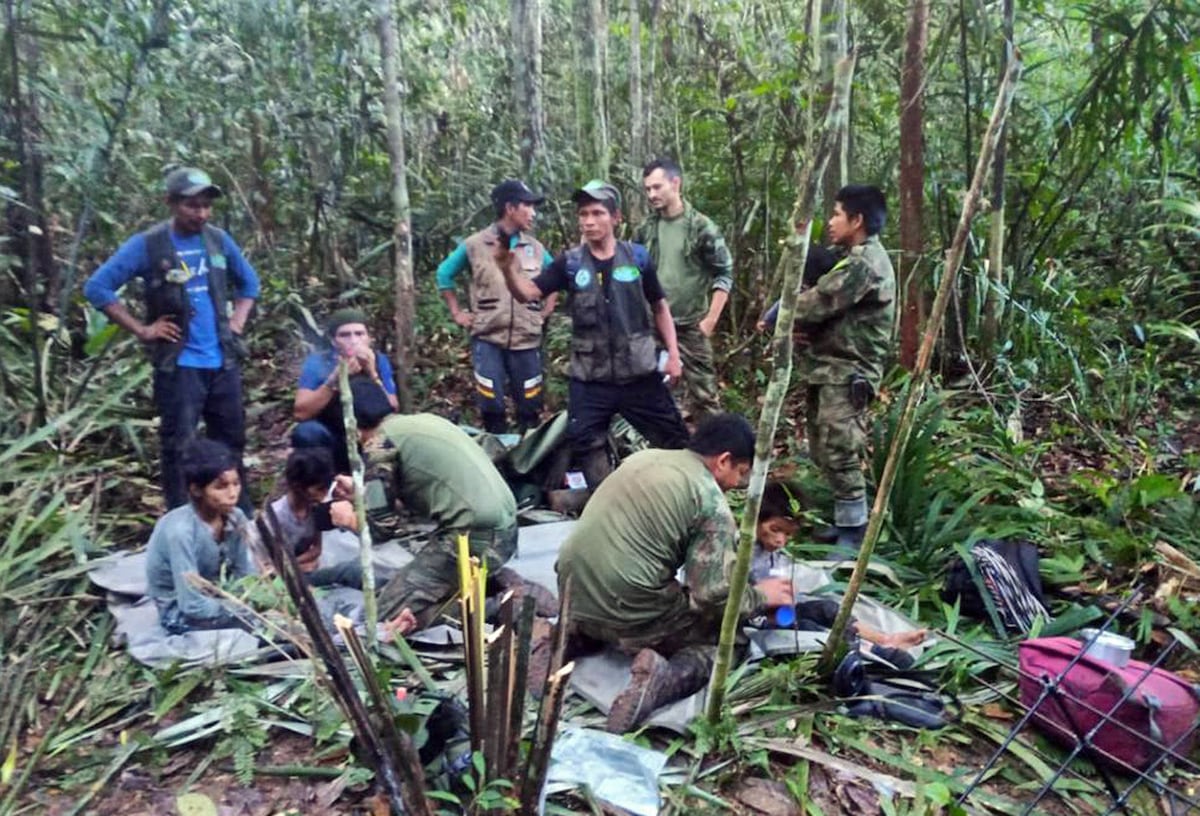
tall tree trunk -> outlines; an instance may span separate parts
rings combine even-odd
[[[91,227],[94,216],[94,204],[91,191],[109,184],[111,173],[111,156],[119,138],[124,134],[125,120],[134,91],[142,85],[142,72],[149,63],[151,50],[168,47],[169,14],[172,0],[157,0],[152,17],[134,58],[128,61],[125,75],[122,80],[120,96],[116,104],[109,108],[102,108],[99,113],[104,126],[105,140],[90,164],[88,182],[84,186],[84,204],[77,221],[65,269],[64,283],[60,301],[60,312],[65,313],[70,299],[74,294],[74,286],[84,239]]]
[[[409,195],[407,190],[405,143],[398,73],[399,47],[393,16],[392,0],[377,0],[377,21],[380,40],[384,103],[387,126],[387,142],[391,173],[391,195],[393,210],[393,248],[395,293],[396,369],[397,388],[402,412],[409,413],[413,408],[413,398],[410,383],[415,336],[415,290],[413,278]]]
[[[648,161],[645,132],[645,122],[643,102],[641,29],[640,0],[628,0],[628,9],[630,29],[630,46],[629,87],[631,114],[629,155],[633,164],[633,177],[636,181],[639,177],[638,168]],[[640,222],[643,212],[642,199],[641,195],[632,195],[626,207],[628,217],[631,223]]]
[[[946,319],[943,337],[941,368],[944,375],[952,380],[962,375],[966,369],[967,351],[965,340],[970,281],[964,277],[958,280],[959,285],[953,292]],[[959,0],[959,67],[962,77],[963,132],[962,136],[963,170],[964,178],[969,173],[974,163],[973,97],[971,83],[971,66],[968,45],[969,18],[966,0]],[[966,262],[970,263],[973,255],[972,248],[969,242],[966,251]]]
[[[993,162],[991,203],[992,207],[989,238],[988,285],[983,308],[980,344],[980,352],[983,364],[989,366],[994,362],[995,350],[1003,308],[1000,297],[1004,276],[1005,208],[1006,142],[1007,129],[1006,125],[1001,128]],[[1001,71],[1005,72],[1012,59],[1013,49],[1013,32],[1014,0],[1004,0],[1003,5]]]
[[[41,158],[35,100],[31,80],[23,80],[27,67],[32,73],[35,63],[32,57],[26,65],[21,60],[24,35],[21,11],[15,0],[6,0],[5,7],[10,85],[6,89],[3,112],[8,139],[13,146],[20,177],[21,201],[7,205],[6,219],[11,246],[20,260],[22,270],[21,283],[26,299],[31,358],[33,364],[35,400],[32,428],[45,424],[47,415],[46,374],[42,366],[44,339],[39,317],[43,307],[43,282],[50,281],[55,274],[53,254],[44,211]]]
[[[823,77],[820,87],[823,100],[829,100],[833,86],[833,70],[837,62],[848,50],[848,31],[846,0],[816,0],[815,4],[819,9],[826,26],[817,29],[818,35],[814,48],[815,76]],[[836,134],[837,140],[831,166],[823,177],[822,203],[826,209],[831,207],[837,191],[849,182],[849,138],[850,118],[848,106],[847,116],[840,124],[841,130]]]
[[[606,47],[608,27],[604,0],[575,0],[576,84],[575,92],[576,106],[577,142],[582,167],[586,175],[601,178],[608,177],[609,149],[605,86]]]
[[[644,90],[643,149],[647,160],[657,153],[654,124],[655,116],[655,91],[658,37],[658,26],[660,14],[661,0],[650,0],[648,26],[648,51],[646,55],[646,66]]]
[[[910,0],[905,52],[901,76],[899,197],[900,201],[900,281],[904,297],[900,320],[900,363],[911,371],[915,364],[919,342],[919,332],[925,309],[920,271],[920,260],[924,250],[923,236],[924,169],[923,111],[925,70],[924,61],[928,38],[928,0]]]
[[[631,119],[630,134],[630,154],[635,165],[643,164],[647,160],[646,149],[642,67],[641,23],[640,0],[629,0],[628,7],[630,30],[630,68],[629,66]]]
[[[523,174],[530,183],[536,183],[545,172],[545,116],[542,94],[542,20],[540,0],[512,0],[510,19],[510,37],[512,48],[514,91],[520,117],[520,146]]]
[[[836,137],[843,119],[848,115],[848,102],[855,61],[853,52],[835,66],[832,96],[819,143],[815,146],[811,162],[800,180],[790,222],[794,227],[779,263],[783,284],[782,299],[773,339],[774,358],[772,371],[758,424],[755,455],[742,519],[737,557],[730,579],[730,589],[723,616],[719,645],[709,689],[707,716],[710,722],[719,722],[724,702],[725,687],[739,624],[740,603],[746,587],[759,510],[773,450],[776,430],[791,377],[793,354],[793,318],[800,287],[802,272],[808,253],[816,199],[826,167],[835,151]]]
[[[957,274],[963,263],[972,221],[976,214],[998,137],[1010,109],[1021,67],[1019,60],[1014,60],[1004,75],[983,140],[982,147],[962,208],[954,239],[946,254],[944,271],[925,329],[914,370],[879,483],[864,539],[854,568],[821,658],[818,671],[826,675],[831,674],[841,653],[845,628],[850,622],[851,613],[882,528],[890,494],[929,375],[929,365],[936,339],[956,285]]]

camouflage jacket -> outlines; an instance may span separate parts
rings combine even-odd
[[[478,444],[463,431],[446,420],[431,414],[393,415],[386,418],[373,436],[363,447],[366,463],[364,478],[367,515],[373,538],[378,542],[412,533],[413,518],[432,521],[439,531],[449,530],[459,532],[504,530],[516,523],[516,505],[511,490]]]
[[[797,323],[809,324],[809,344],[799,351],[797,365],[799,374],[809,384],[847,384],[854,373],[862,374],[877,390],[892,346],[892,332],[895,313],[895,276],[890,259],[876,236],[871,236],[862,244],[856,246],[812,287],[802,292],[798,298],[794,318]]]
[[[679,325],[690,325],[698,322],[707,314],[711,289],[719,289],[728,292],[732,285],[732,258],[723,236],[714,222],[685,201],[682,217],[686,224],[686,236],[683,251],[683,266],[661,257],[658,234],[658,227],[663,217],[653,211],[637,228],[634,240],[647,248],[658,269],[659,278],[671,306],[674,322]]]
[[[730,579],[737,552],[737,526],[722,491],[698,454],[684,450],[645,450],[632,455],[598,487],[560,552],[557,568],[561,580],[569,577],[572,582],[572,617],[631,631],[693,612],[707,619],[720,619],[730,588]],[[751,616],[764,605],[761,592],[748,585],[739,604],[743,616]],[[681,567],[685,576],[682,584],[675,578]]]

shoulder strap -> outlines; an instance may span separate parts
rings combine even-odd
[[[582,247],[577,246],[570,249],[566,252],[566,271],[569,277],[573,277],[576,272],[578,272],[582,265]]]
[[[224,255],[224,232],[220,229],[211,225],[205,224],[202,230],[206,253],[209,255],[210,259],[217,255]]]
[[[143,232],[147,255],[152,270],[157,273],[165,272],[174,266],[176,261],[176,251],[170,236],[170,223],[168,219],[151,227]]]

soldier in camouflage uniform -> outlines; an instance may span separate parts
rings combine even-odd
[[[671,306],[683,368],[683,381],[689,398],[692,420],[697,421],[720,411],[717,380],[710,339],[728,300],[732,282],[732,258],[720,231],[711,219],[693,208],[681,195],[682,176],[678,164],[666,157],[648,163],[643,170],[643,186],[653,211],[638,227],[634,240],[646,246],[658,269],[659,278]]]
[[[656,708],[702,689],[710,672],[736,554],[737,527],[723,493],[742,484],[754,456],[754,431],[742,416],[719,413],[701,423],[685,450],[648,450],[633,454],[598,488],[563,547],[557,564],[560,586],[570,582],[572,632],[568,650],[572,657],[608,643],[635,655],[630,684],[615,699],[607,721],[607,729],[618,734],[640,725]],[[791,584],[783,579],[767,579],[745,590],[741,603],[742,614],[749,617],[765,607],[791,604]],[[684,584],[675,579],[680,567],[684,570]]]
[[[418,516],[431,519],[438,524],[431,541],[379,591],[380,615],[392,619],[391,628],[401,634],[428,626],[441,605],[458,591],[457,536],[467,534],[471,554],[486,562],[489,574],[500,579],[512,571],[500,569],[515,552],[517,540],[516,504],[509,487],[479,445],[457,427],[435,414],[394,415],[379,389],[369,390],[354,382],[354,409],[367,466],[366,477],[368,519],[375,540],[382,541],[395,537],[390,525],[397,503]]]
[[[878,237],[886,217],[886,201],[878,187],[851,184],[838,191],[826,231],[828,239],[847,254],[813,286],[800,294],[795,311],[795,322],[804,328],[806,343],[798,357],[798,374],[806,384],[806,426],[811,456],[829,482],[835,495],[834,528],[824,540],[835,540],[842,548],[857,548],[863,539],[868,515],[863,464],[866,452],[868,407],[878,389],[890,350],[895,309],[895,278],[892,264]]]

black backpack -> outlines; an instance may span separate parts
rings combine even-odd
[[[977,620],[992,619],[999,629],[1027,634],[1038,616],[1050,620],[1038,568],[1038,553],[1036,545],[1028,541],[981,540],[965,551],[949,567],[941,598],[951,604],[958,602],[961,613]]]

